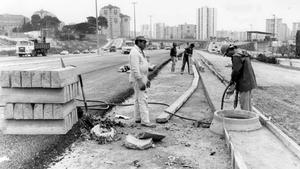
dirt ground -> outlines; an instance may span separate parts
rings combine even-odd
[[[88,168],[92,169],[96,168],[111,169],[130,168],[155,169],[188,168],[215,169],[225,169],[230,168],[230,158],[229,153],[226,147],[224,138],[212,133],[207,128],[193,127],[192,122],[173,117],[172,120],[164,124],[157,124],[157,127],[153,129],[146,128],[138,125],[137,127],[129,127],[133,120],[118,120],[126,124],[127,127],[117,127],[116,129],[121,140],[108,144],[100,145],[92,140],[79,140],[71,146],[67,152],[62,156],[58,157],[57,162],[50,165],[49,168],[56,169],[70,168],[75,169]],[[187,74],[179,75],[179,68],[182,62],[177,62],[176,73],[170,73],[170,65],[169,63],[152,82],[151,88],[149,90],[149,102],[161,102],[170,104],[176,100],[180,95],[184,93],[191,84],[192,76]],[[213,117],[203,91],[202,86],[198,86],[198,88],[189,100],[178,112],[178,114],[197,119],[205,119]],[[128,149],[123,146],[123,141],[127,134],[137,134],[143,131],[150,131],[148,130],[161,133],[167,136],[161,142],[155,143],[155,147],[147,150],[134,150]],[[125,115],[131,117],[133,114],[133,107],[115,107],[108,116],[113,117],[117,114]],[[165,107],[158,105],[149,105],[150,115],[150,119],[154,122],[155,117],[162,113]],[[125,103],[133,103],[132,98]]]
[[[269,64],[253,61],[252,63],[256,76],[258,85],[257,89],[253,90],[253,104],[264,112],[265,115],[271,117],[272,121],[280,127],[286,134],[290,136],[300,145],[300,70],[291,69],[275,66]],[[207,52],[200,52],[216,69],[219,72],[228,80],[230,80],[231,67],[225,66],[230,63],[230,58],[223,57],[218,55],[206,53]]]

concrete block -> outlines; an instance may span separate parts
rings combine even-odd
[[[44,104],[44,110],[43,108],[44,114],[44,119],[53,119],[54,118],[53,113],[53,104]]]
[[[70,129],[71,128],[66,128],[65,123],[66,125],[66,119],[62,119],[64,120],[5,120],[5,125],[3,132],[5,134],[11,134],[26,135],[30,135],[53,134],[66,134]]]
[[[32,83],[31,72],[29,71],[21,71],[21,77],[22,81],[21,79],[22,87],[23,88],[28,88],[32,87]]]
[[[14,119],[24,119],[23,108],[23,104],[19,103],[16,103],[14,106],[13,111],[14,109],[14,114],[13,112],[14,116]]]
[[[51,88],[51,72],[49,71],[43,71],[42,74],[42,87],[45,88]]]
[[[34,118],[32,119],[44,119],[44,114],[43,110],[44,108],[43,104],[34,104],[33,115],[34,113]]]
[[[32,87],[38,88],[42,87],[42,71],[31,71],[32,83]]]
[[[34,119],[33,105],[31,104],[23,104],[23,113],[24,119]]]
[[[67,68],[62,68],[51,70],[51,88],[60,88],[74,83],[79,80],[78,79],[76,72],[76,68],[74,67],[65,67]]]
[[[21,75],[20,71],[14,70],[16,71],[12,71],[11,74],[11,87],[21,87]]]
[[[135,138],[133,135],[127,135],[125,140],[124,145],[126,148],[133,149],[137,149],[142,150],[147,149],[152,147],[153,143],[152,139],[151,138],[149,139],[143,139],[143,140]]]
[[[78,95],[74,95],[70,98],[69,91],[70,90],[67,86],[63,88],[0,88],[0,104],[4,104],[8,102],[15,103],[64,103],[68,102],[73,99]]]
[[[4,118],[7,119],[13,119],[14,117],[13,110],[14,106],[15,105],[11,103],[7,103],[5,106],[4,111]]]
[[[72,113],[76,108],[75,101],[70,101],[70,102],[63,104],[53,104],[53,119],[64,119],[64,117],[70,113]]]
[[[10,72],[8,71],[1,71],[0,81],[1,85],[1,87],[11,87],[11,83]]]

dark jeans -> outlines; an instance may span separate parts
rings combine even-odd
[[[190,69],[189,60],[189,56],[183,56],[182,67],[181,68],[181,72],[184,72],[185,66],[186,62],[188,66],[188,73],[190,73]]]

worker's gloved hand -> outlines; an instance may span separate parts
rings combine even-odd
[[[149,88],[150,88],[151,84],[150,80],[148,80],[146,84],[146,87]]]
[[[137,81],[139,89],[142,91],[146,90],[146,84],[144,82],[143,83],[141,79]]]

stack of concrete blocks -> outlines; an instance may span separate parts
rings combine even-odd
[[[51,69],[46,70],[43,68],[17,70],[7,70],[1,72],[0,80],[1,84],[0,99],[1,104],[5,105],[4,112],[4,116],[5,120],[3,134],[66,134],[78,120],[75,101],[76,98],[79,94],[79,83],[75,68],[73,67],[65,67],[67,68]]]

